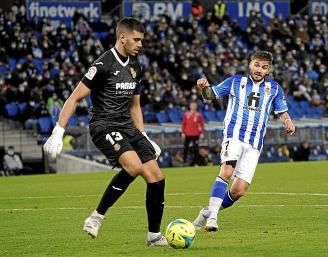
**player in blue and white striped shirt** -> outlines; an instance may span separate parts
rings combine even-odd
[[[202,94],[205,99],[210,100],[221,97],[228,96],[229,98],[228,106],[224,122],[224,128],[221,155],[221,167],[219,175],[212,186],[211,195],[208,208],[203,208],[194,222],[196,229],[200,229],[206,222],[205,231],[214,231],[218,230],[217,219],[218,210],[229,207],[244,194],[251,183],[259,158],[265,136],[267,124],[272,108],[284,125],[287,133],[291,135],[295,132],[295,127],[290,117],[287,112],[288,108],[284,98],[281,86],[276,82],[265,78],[271,70],[273,58],[271,52],[260,51],[253,54],[249,66],[249,75],[235,75],[228,78],[218,85],[211,87],[206,79],[198,79],[197,84],[202,90]],[[229,180],[234,177],[232,185],[230,189],[226,191]]]

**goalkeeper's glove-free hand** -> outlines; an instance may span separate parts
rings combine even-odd
[[[56,125],[52,132],[52,134],[48,139],[44,145],[43,148],[46,154],[52,159],[56,159],[57,156],[61,153],[63,146],[63,137],[65,130],[64,128],[60,127],[58,123],[56,123]]]
[[[146,133],[147,132],[142,132],[142,133],[146,138],[152,145],[154,147],[155,151],[156,160],[157,160],[161,153],[161,149],[160,148],[154,141],[150,140],[150,139]]]

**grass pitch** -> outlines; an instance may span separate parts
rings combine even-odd
[[[147,228],[145,204],[145,184],[141,178],[137,179],[108,213],[97,239],[91,240],[82,230],[83,221],[96,206],[109,181],[114,176],[113,172],[87,174],[41,175],[0,178],[0,256],[33,256],[37,257],[50,256],[79,256],[83,257],[102,256],[169,256],[208,257],[213,256],[236,257],[240,256],[291,257],[328,256],[328,162],[309,162],[305,163],[292,163],[262,164],[258,166],[252,186],[246,196],[236,203],[233,207],[219,214],[219,231],[215,233],[198,232],[191,248],[183,250],[176,250],[170,247],[158,248],[149,248],[145,246]],[[164,169],[166,177],[166,204],[162,226],[162,232],[170,221],[177,218],[184,218],[192,221],[198,214],[200,207],[208,203],[209,191],[218,171],[218,166],[208,167]]]

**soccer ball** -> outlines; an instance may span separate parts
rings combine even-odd
[[[196,231],[194,226],[190,221],[183,219],[177,219],[173,221],[167,226],[167,227],[165,235],[170,246],[177,249],[186,248],[190,247],[193,242],[195,238]]]

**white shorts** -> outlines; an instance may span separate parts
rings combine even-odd
[[[230,138],[224,140],[221,145],[221,164],[228,161],[232,161],[236,160],[237,161],[233,176],[237,176],[245,181],[250,184],[253,178],[260,155],[260,151],[254,148],[250,145],[235,139]]]

